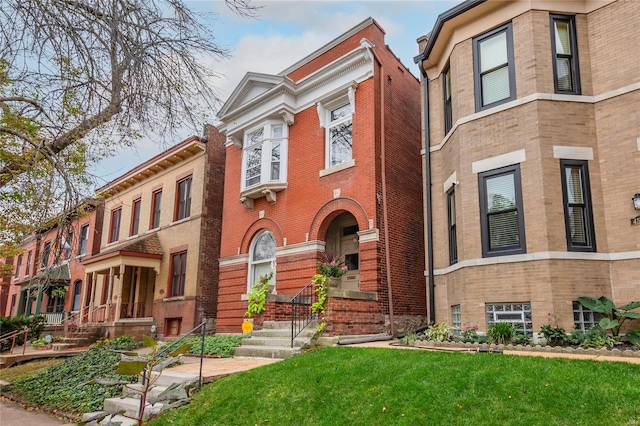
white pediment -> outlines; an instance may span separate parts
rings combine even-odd
[[[236,109],[267,92],[279,84],[283,82],[284,78],[282,76],[278,76],[248,72],[235,89],[227,101],[220,110],[219,115],[223,115],[228,111]]]

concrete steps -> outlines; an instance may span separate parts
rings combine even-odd
[[[123,387],[124,396],[106,399],[103,408],[103,413],[120,413],[111,420],[113,422],[121,421],[123,426],[133,425],[138,423],[128,417],[137,417],[140,406],[140,393],[134,391],[129,388],[140,389],[144,388],[141,383],[127,385]],[[156,372],[152,372],[152,376],[157,377],[152,388],[148,391],[147,399],[156,397],[174,383],[178,384],[185,389],[188,395],[191,394],[191,390],[197,386],[199,379],[199,375],[165,370],[160,373]],[[148,403],[145,408],[144,419],[147,420],[151,417],[157,415],[162,411],[163,403],[158,402],[152,405]],[[106,424],[110,421],[107,418],[100,422],[93,421],[86,424],[93,426]],[[88,418],[95,413],[87,413],[83,416],[83,420]]]
[[[235,350],[235,356],[240,357],[253,357],[279,359],[284,359],[289,358],[301,352],[302,349],[310,348],[312,339],[316,336],[316,329],[317,325],[315,321],[309,324],[294,340],[293,349],[291,346],[291,323],[288,321],[265,321],[262,330],[254,330],[249,338],[243,340],[242,345]]]

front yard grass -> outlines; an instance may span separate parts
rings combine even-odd
[[[64,359],[59,358],[53,359],[36,360],[10,367],[5,369],[0,369],[0,379],[10,383],[22,378],[29,376],[56,365],[64,362]]]
[[[370,425],[400,424],[405,425],[449,424],[577,425],[640,425],[640,364],[544,358],[493,354],[447,353],[391,349],[335,347],[316,350],[288,360],[222,379],[207,386],[195,396],[191,404],[168,413],[155,421],[151,425],[251,425],[260,424],[283,425]]]

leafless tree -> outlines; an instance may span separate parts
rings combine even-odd
[[[212,79],[217,74],[207,63],[229,56],[229,50],[218,43],[205,18],[188,9],[182,0],[0,0],[0,211],[0,228],[23,223],[29,219],[41,219],[72,208],[87,193],[82,190],[88,185],[86,163],[108,155],[118,146],[131,146],[145,134],[171,136],[175,130],[190,126],[195,133],[200,131],[207,115],[218,102]],[[241,16],[252,16],[257,10],[248,0],[226,0],[227,6]],[[0,235],[0,246],[7,235]]]

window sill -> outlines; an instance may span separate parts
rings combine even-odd
[[[354,167],[355,165],[355,159],[351,159],[351,160],[345,162],[329,168],[324,169],[319,171],[319,177],[323,177],[343,170]]]
[[[184,301],[186,297],[182,296],[172,296],[174,297],[164,298],[161,300],[164,302],[169,302]]]
[[[253,210],[254,200],[265,196],[267,200],[270,204],[275,204],[276,200],[276,193],[286,189],[288,185],[286,182],[273,182],[262,184],[246,189],[240,193],[240,202],[244,205],[247,210]]]

